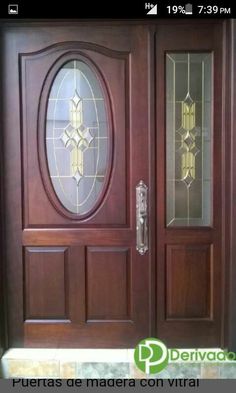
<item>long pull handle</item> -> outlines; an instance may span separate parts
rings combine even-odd
[[[142,180],[141,179],[139,183],[136,187],[136,248],[138,252],[143,256],[148,249],[148,225],[147,218],[148,220],[147,205],[147,198],[148,188]]]

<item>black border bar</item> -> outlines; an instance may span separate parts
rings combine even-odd
[[[217,18],[236,18],[236,2],[227,0],[188,0],[184,1],[180,0],[156,0],[136,1],[127,0],[122,2],[121,0],[113,0],[107,1],[103,0],[82,0],[70,1],[60,0],[53,2],[50,1],[43,3],[32,1],[27,4],[24,0],[14,0],[10,1],[2,0],[0,4],[0,19],[7,19],[12,20],[29,18],[32,19],[62,19],[66,18],[81,19],[135,19],[156,20],[163,18],[174,19],[183,18],[187,20],[193,18]],[[186,14],[186,3],[192,4],[192,14]],[[9,8],[13,9],[17,7],[10,7],[10,5],[18,5],[18,13],[10,13]],[[153,9],[153,13],[147,13]],[[203,7],[200,13],[200,6]]]

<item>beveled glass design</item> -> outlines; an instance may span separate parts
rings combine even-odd
[[[79,215],[87,213],[94,207],[102,191],[107,170],[108,150],[108,124],[104,94],[97,76],[84,61],[74,60],[66,63],[58,72],[53,82],[48,99],[46,126],[46,144],[47,158],[50,177],[56,194],[61,203],[68,211]]]
[[[211,110],[212,104],[212,53],[167,53],[166,58],[166,196],[166,216],[167,226],[210,226],[212,213],[211,199],[212,181],[212,162],[211,158],[212,128]]]

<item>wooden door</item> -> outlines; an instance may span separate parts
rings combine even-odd
[[[134,347],[140,339],[155,335],[171,347],[217,347],[227,345],[227,256],[229,252],[227,206],[230,173],[229,148],[226,142],[230,115],[227,94],[227,71],[231,69],[226,54],[226,30],[222,21],[172,21],[142,22],[51,22],[7,24],[2,27],[2,84],[4,132],[4,169],[5,253],[7,272],[8,332],[10,346],[46,347]],[[136,251],[137,231],[136,203],[141,200],[140,211],[147,206],[147,233],[141,231],[140,238],[147,235],[148,250]],[[141,179],[144,183],[143,194],[135,193]],[[147,205],[141,201],[147,190]],[[92,192],[91,179],[96,186]],[[146,223],[146,215],[140,222]]]
[[[224,307],[224,260],[225,234],[224,229],[225,209],[224,204],[227,197],[224,168],[224,161],[227,157],[225,141],[224,117],[225,83],[226,70],[223,65],[226,60],[223,50],[223,22],[198,21],[194,23],[175,23],[159,26],[156,31],[156,100],[157,138],[157,193],[156,197],[157,213],[157,327],[158,335],[171,346],[190,347],[221,347],[225,345],[224,332],[227,311]]]
[[[4,62],[3,74],[5,141],[5,169],[6,255],[8,270],[8,292],[9,338],[10,346],[55,347],[133,347],[140,338],[150,335],[151,303],[151,252],[141,256],[136,249],[136,185],[141,181],[149,183],[148,93],[148,30],[142,27],[79,23],[46,23],[40,27],[32,23],[22,25],[7,27],[3,33]]]

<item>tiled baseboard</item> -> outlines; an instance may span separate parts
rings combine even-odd
[[[168,365],[167,368],[157,375],[146,375],[137,369],[133,362],[133,350],[126,350],[74,349],[9,349],[4,355],[1,361],[2,373],[3,378],[83,378],[236,378],[236,363],[219,364],[199,363],[173,363]]]

